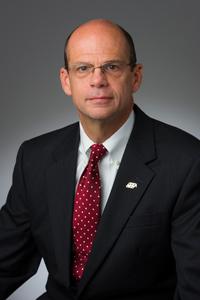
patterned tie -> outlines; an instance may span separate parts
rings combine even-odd
[[[74,202],[73,225],[73,276],[76,280],[80,280],[81,278],[90,253],[92,249],[93,242],[95,237],[97,228],[100,218],[101,211],[100,205],[101,193],[100,178],[99,174],[98,163],[107,151],[105,147],[101,144],[95,144],[91,146],[91,151],[89,161],[81,176],[77,189]]]

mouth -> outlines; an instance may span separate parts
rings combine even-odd
[[[108,100],[113,98],[109,96],[94,96],[92,97],[88,97],[87,100]]]
[[[92,96],[94,97],[90,97],[86,98],[86,100],[88,103],[89,104],[94,105],[99,107],[99,106],[101,107],[106,105],[106,106],[110,104],[110,103],[113,98],[114,97],[106,96]]]

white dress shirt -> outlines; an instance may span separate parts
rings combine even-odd
[[[134,120],[135,118],[133,110],[127,120],[113,135],[103,142],[104,147],[107,149],[107,153],[102,159],[99,164],[99,170],[101,181],[101,211],[103,211],[105,207],[113,185],[119,166],[129,138],[134,125]],[[80,177],[88,162],[90,154],[90,147],[95,143],[87,135],[82,126],[79,122],[80,128],[80,140],[78,152],[78,156],[76,178],[76,186],[79,181]]]

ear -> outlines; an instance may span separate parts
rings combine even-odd
[[[133,75],[133,80],[132,89],[133,93],[137,92],[140,87],[142,81],[143,73],[143,65],[141,64],[136,64],[135,68],[134,66]]]
[[[66,95],[70,96],[72,95],[71,90],[69,75],[68,71],[63,67],[60,70],[60,79],[61,85],[63,90]]]

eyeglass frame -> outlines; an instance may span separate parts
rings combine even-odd
[[[113,65],[117,63],[118,64],[126,66],[131,66],[131,71],[133,71],[133,70],[136,65],[136,63],[132,63],[132,62],[127,63],[120,61],[109,61],[100,65],[95,67],[95,66],[89,63],[81,63],[73,64],[68,66],[67,71],[69,71],[75,67],[82,66],[82,67],[87,66],[89,69],[88,73],[83,74],[85,73],[83,72],[82,76],[86,76],[91,74],[94,73],[95,69],[100,68],[103,74],[109,74],[109,71],[104,68],[109,65]],[[113,73],[112,75],[114,75]]]

